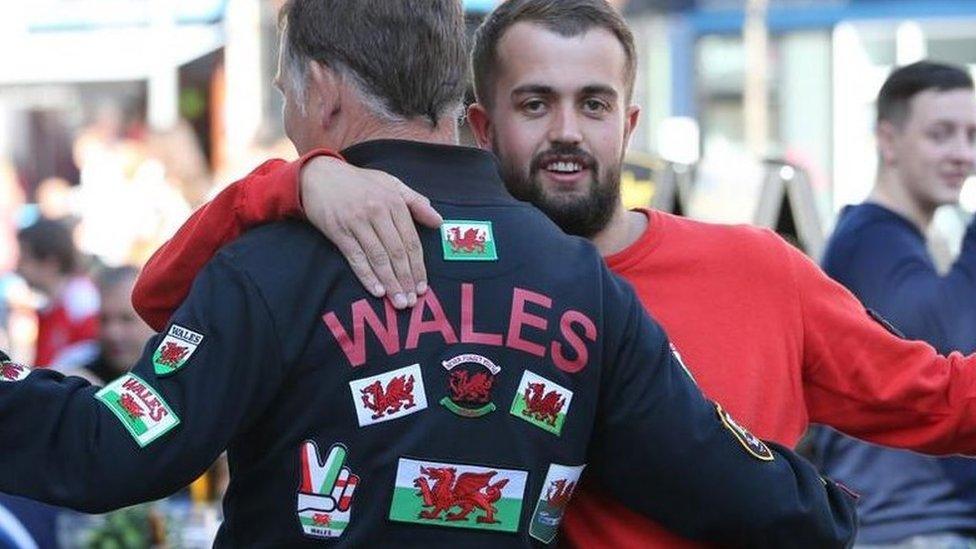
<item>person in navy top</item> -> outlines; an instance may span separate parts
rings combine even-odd
[[[925,340],[942,353],[976,351],[976,223],[966,229],[960,255],[945,273],[939,272],[927,248],[925,235],[937,207],[958,202],[962,184],[973,172],[976,149],[976,101],[971,76],[962,68],[924,61],[896,69],[885,82],[878,97],[877,134],[880,164],[877,181],[867,202],[843,209],[822,261],[826,272],[851,290],[866,305],[909,338]],[[823,471],[861,494],[858,504],[861,528],[857,543],[882,546],[969,547],[976,542],[976,461],[960,458],[937,459],[860,442],[825,428],[815,437]]]

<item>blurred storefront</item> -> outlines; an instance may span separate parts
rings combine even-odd
[[[745,100],[746,78],[754,68],[748,62],[743,32],[747,0],[630,0],[623,10],[639,40],[641,68],[636,94],[644,114],[632,147],[671,160],[674,154],[695,161],[694,191],[686,212],[697,217],[722,221],[767,223],[764,189],[797,187],[788,181],[770,185],[768,175],[777,175],[784,164],[791,167],[783,174],[803,176],[809,183],[806,204],[793,204],[800,217],[815,218],[825,228],[842,205],[863,200],[872,185],[876,167],[873,133],[874,98],[891,67],[927,58],[976,68],[976,2],[961,0],[769,0],[764,23],[769,36],[765,64],[768,137],[761,156],[751,152],[746,140]],[[969,209],[976,207],[976,189],[971,183],[964,199]],[[675,133],[668,129],[689,125],[694,130]]]

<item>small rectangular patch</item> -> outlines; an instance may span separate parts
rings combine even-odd
[[[539,498],[530,523],[530,535],[535,538],[547,544],[554,540],[565,511],[566,506],[574,493],[585,465],[575,466],[569,466],[551,463],[547,475],[543,483]]]
[[[15,382],[20,381],[28,377],[32,370],[31,368],[14,362],[4,361],[6,362],[0,362],[0,382]]]
[[[561,386],[528,370],[525,369],[509,413],[559,437],[569,410],[573,395],[572,391]]]
[[[452,261],[494,261],[498,259],[497,246],[493,234],[491,221],[451,220],[445,220],[441,226],[442,246],[445,260]]]
[[[428,406],[422,374],[419,363],[410,366],[370,377],[352,381],[349,384],[360,427],[400,418],[424,410]]]
[[[454,528],[466,528],[505,532],[517,532],[519,525],[528,475],[527,471],[399,458],[389,518],[393,521]]]
[[[180,420],[165,401],[155,390],[139,377],[130,373],[116,380],[96,393],[95,397],[110,409],[141,447],[145,447],[171,430],[179,424]]]
[[[165,337],[157,348],[152,357],[155,373],[161,376],[174,374],[185,365],[204,338],[203,335],[173,323]]]

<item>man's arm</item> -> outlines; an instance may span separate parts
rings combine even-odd
[[[976,350],[976,246],[976,223],[971,223],[965,233],[960,255],[945,276],[939,273],[924,248],[901,228],[888,223],[874,223],[863,228],[857,236],[856,247],[838,268],[835,277],[870,307],[879,311],[910,338],[924,340],[944,354],[955,350],[968,353]]]
[[[601,388],[600,407],[587,470],[605,490],[626,505],[649,516],[674,531],[692,539],[745,547],[844,547],[853,539],[856,525],[853,499],[836,485],[820,478],[815,469],[788,449],[760,441],[739,426],[722,408],[706,400],[673,353],[661,328],[650,319],[630,290],[618,289],[630,302],[628,315],[613,322],[625,327],[618,337],[607,340],[618,349],[605,373]]]
[[[784,243],[783,247],[793,276],[803,331],[804,389],[810,421],[828,425],[850,435],[878,444],[938,455],[958,453],[976,454],[976,355],[964,356],[957,353],[942,357],[927,343],[902,339],[870,314],[851,292],[830,278],[806,257]]]
[[[271,317],[252,282],[221,254],[206,267],[195,283],[186,303],[178,310],[168,331],[152,338],[132,371],[102,390],[81,379],[43,370],[29,371],[8,363],[0,368],[0,491],[88,512],[100,512],[162,497],[182,488],[204,471],[237,433],[254,421],[274,396],[283,374],[278,341]]]
[[[397,179],[382,172],[351,167],[326,150],[315,150],[294,163],[274,160],[264,163],[245,178],[232,184],[195,212],[170,240],[157,250],[145,267],[133,290],[133,305],[142,318],[156,330],[160,330],[186,296],[194,277],[220,247],[236,238],[247,229],[266,223],[305,216],[339,248],[366,289],[379,298],[388,294],[396,307],[402,308],[415,303],[417,294],[426,292],[427,280],[419,238],[410,216],[426,226],[438,227],[442,220],[426,198],[408,188]],[[303,212],[301,196],[309,199]]]

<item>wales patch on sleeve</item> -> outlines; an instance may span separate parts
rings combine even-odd
[[[161,376],[174,374],[183,367],[204,339],[203,335],[173,323],[165,337],[158,346],[152,357],[155,373]]]
[[[6,361],[2,361],[0,364],[0,382],[15,382],[23,380],[31,373],[32,369],[26,366],[17,363]]]
[[[171,430],[179,424],[180,420],[165,401],[152,387],[139,377],[130,373],[116,380],[96,393],[95,398],[102,402],[120,421],[140,447],[145,447]]]
[[[494,261],[498,259],[497,244],[493,236],[492,225],[491,221],[445,220],[441,227],[441,236],[444,259],[450,261]]]
[[[724,427],[733,434],[736,439],[749,454],[758,459],[764,461],[774,461],[774,455],[767,445],[760,439],[752,434],[733,419],[732,416],[717,403],[715,403],[717,413]]]
[[[569,466],[557,464],[550,464],[536,507],[532,516],[529,533],[534,538],[548,544],[554,540],[566,508],[574,493],[585,465],[575,466]]]
[[[559,436],[565,422],[573,396],[573,392],[559,385],[528,370],[525,370],[517,390],[510,412],[514,416],[524,420],[542,429]]]
[[[528,471],[400,458],[398,463],[389,518],[393,521],[454,528],[466,528],[506,532],[518,532]]]

